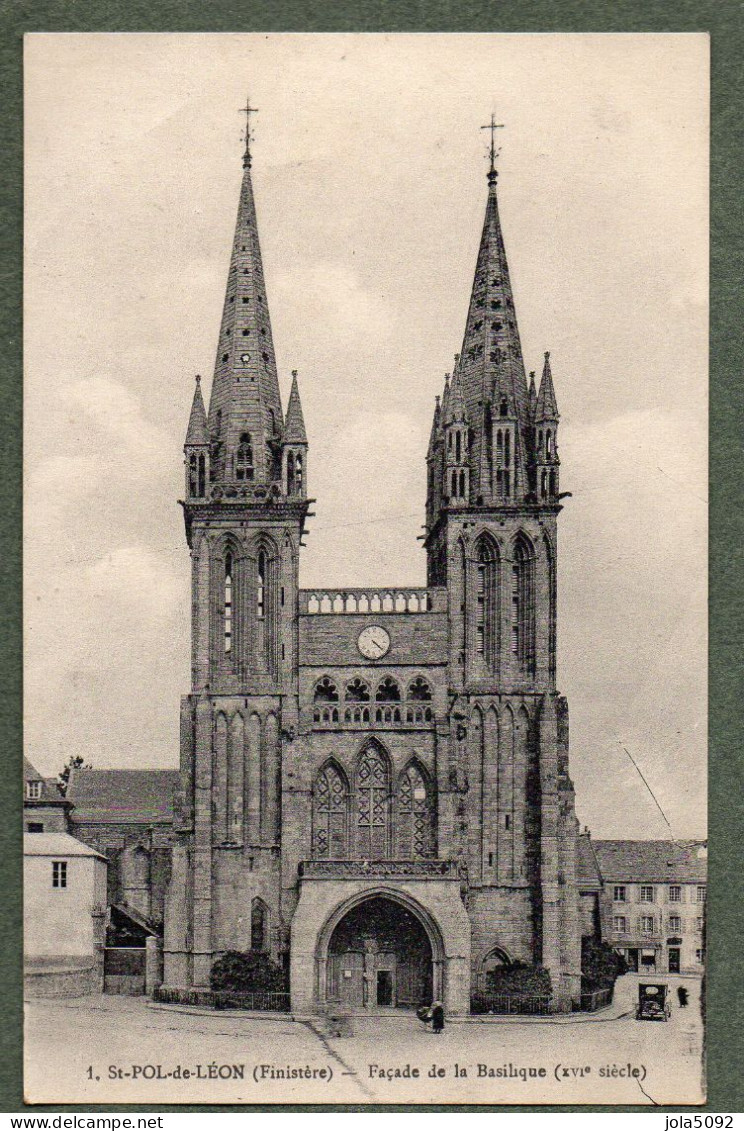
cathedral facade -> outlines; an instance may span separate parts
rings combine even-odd
[[[426,586],[304,590],[299,583],[301,547],[309,510],[308,442],[295,374],[285,415],[282,409],[261,258],[248,145],[208,412],[197,380],[185,444],[186,480],[183,508],[192,570],[192,686],[181,705],[180,773],[164,931],[164,985],[171,988],[207,987],[214,959],[228,950],[264,950],[289,970],[293,1012],[313,1013],[334,1002],[350,1008],[387,1008],[442,998],[450,1015],[467,1013],[472,993],[486,989],[493,968],[516,960],[549,969],[557,1009],[568,1009],[580,991],[580,931],[576,874],[577,825],[568,762],[568,706],[556,689],[557,522],[560,506],[557,408],[548,353],[538,388],[526,377],[499,215],[496,170],[490,164],[485,219],[462,348],[435,408],[427,457]]]

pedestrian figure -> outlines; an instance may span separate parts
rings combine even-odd
[[[677,991],[678,1000],[679,1006],[683,1008],[687,1006],[688,1002],[688,989],[683,986],[678,986]]]
[[[431,1016],[433,1031],[436,1034],[441,1033],[444,1027],[444,1010],[442,1002],[438,1001],[432,1002],[431,1012]]]

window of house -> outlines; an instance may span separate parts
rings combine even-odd
[[[26,795],[27,799],[40,799],[42,795],[42,780],[30,780],[26,782]]]
[[[703,963],[703,954],[702,949],[696,949],[695,953],[696,957],[696,963]]]
[[[640,902],[653,903],[655,900],[655,894],[654,887],[649,885],[640,885]]]
[[[698,885],[697,888],[697,903],[706,903],[706,885]]]
[[[643,934],[650,935],[654,933],[654,920],[653,916],[641,916],[641,931]]]
[[[702,931],[703,927],[703,921],[702,917],[698,917],[696,920],[696,929],[700,932]]]
[[[58,889],[67,887],[67,862],[63,861],[52,861],[52,887]]]
[[[670,932],[677,934],[681,931],[681,919],[678,915],[673,915],[669,917],[669,928]]]
[[[624,935],[627,933],[627,921],[625,916],[613,916],[613,930],[615,934]]]
[[[28,833],[44,833],[44,827],[43,823],[37,822],[29,822],[26,827]]]
[[[626,887],[623,885],[615,885],[613,891],[613,900],[616,902],[626,902]]]
[[[682,890],[680,885],[670,885],[669,890],[669,902],[681,902],[682,898]]]

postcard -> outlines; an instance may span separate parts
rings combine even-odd
[[[707,865],[706,799],[708,36],[701,34],[198,34],[28,34],[25,50],[25,1091],[29,1103],[699,1104],[703,1102]]]

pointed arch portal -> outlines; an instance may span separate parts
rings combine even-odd
[[[325,997],[327,1002],[354,1009],[412,1008],[431,1002],[434,991],[434,955],[430,935],[420,915],[411,907],[387,895],[375,894],[355,904],[338,920],[330,935],[326,960]]]

